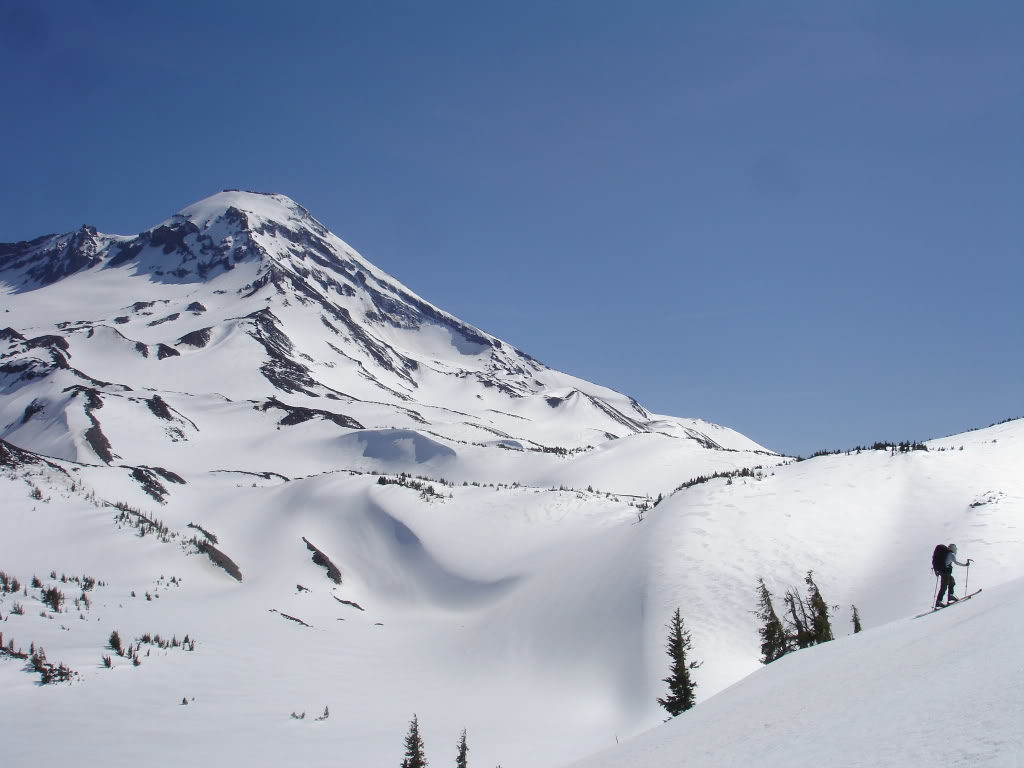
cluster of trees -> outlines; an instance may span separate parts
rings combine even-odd
[[[319,722],[327,720],[330,715],[328,706],[325,706],[322,714],[314,719]],[[306,712],[304,710],[300,715],[294,711],[290,715],[291,719],[300,720],[304,720],[306,716]],[[183,699],[182,703],[187,705],[187,701]]]
[[[62,662],[57,665],[48,662],[44,649],[33,645],[29,661],[32,670],[40,674],[41,684],[45,685],[57,682],[69,682],[79,675]]]
[[[0,631],[0,657],[6,657],[28,661],[27,671],[39,673],[41,685],[45,685],[58,682],[70,682],[79,676],[78,673],[63,663],[54,664],[48,661],[45,651],[42,646],[36,646],[34,642],[30,644],[30,649],[28,653],[23,652],[19,647],[16,651],[14,639],[10,639],[7,646],[3,646],[3,633]]]
[[[378,476],[377,485],[396,485],[416,490],[420,492],[420,497],[428,500],[432,497],[443,498],[443,494],[437,492],[432,484],[423,482],[414,478],[406,473],[402,473],[394,478],[383,475]]]
[[[858,445],[851,449],[820,450],[813,453],[809,458],[815,458],[823,456],[846,454],[844,455],[859,454],[865,451],[873,451],[888,450],[891,454],[900,453],[906,453],[914,451],[928,451],[928,447],[920,441],[904,441],[897,443],[882,441],[876,441],[870,447]],[[797,456],[796,461],[804,461],[803,457]]]
[[[401,768],[425,768],[428,764],[425,752],[425,746],[419,729],[418,717],[414,715],[404,742],[405,754],[401,764]],[[463,728],[457,746],[456,760],[455,764],[456,768],[468,768],[468,759],[467,732]]]
[[[3,571],[0,571],[0,593],[17,593],[22,589],[22,585],[16,577],[10,576]]]
[[[164,639],[158,634],[154,635],[148,632],[125,645],[118,631],[113,629],[108,640],[108,647],[118,655],[131,661],[134,666],[140,666],[142,645],[156,646],[161,649],[180,648],[187,651],[194,651],[196,641],[186,634],[183,641],[179,641],[175,635],[171,640]],[[101,665],[106,668],[112,668],[112,657],[104,654],[101,658]],[[150,650],[147,649],[145,655],[150,656]]]
[[[807,589],[807,596],[802,596],[797,588],[788,588],[783,598],[785,608],[781,620],[775,609],[772,596],[763,579],[758,580],[758,608],[756,612],[762,623],[759,633],[761,640],[761,662],[767,665],[790,652],[833,640],[834,636],[831,624],[831,615],[838,608],[828,606],[813,578],[813,571],[808,571],[804,579]],[[852,605],[854,634],[862,630],[859,613]]]
[[[137,529],[139,537],[144,537],[148,534],[154,535],[163,543],[168,543],[179,534],[171,532],[167,525],[157,519],[151,519],[139,509],[122,502],[116,502],[110,505],[119,510],[115,518],[118,529],[125,525]]]
[[[756,612],[762,623],[759,633],[761,641],[761,663],[768,664],[790,652],[834,640],[831,618],[836,608],[828,605],[814,580],[812,571],[808,571],[804,579],[807,589],[806,597],[796,588],[787,589],[783,599],[785,607],[782,618],[776,612],[771,594],[762,578],[758,580],[758,608]],[[692,638],[677,607],[668,625],[666,651],[671,660],[670,673],[663,681],[668,684],[668,693],[657,701],[673,718],[695,706],[696,683],[690,673],[703,663],[691,658]],[[860,616],[856,606],[851,606],[854,634],[862,631]]]
[[[40,598],[43,603],[51,608],[54,613],[59,613],[66,597],[57,587],[48,587],[43,589]]]
[[[19,592],[28,597],[30,588],[40,590],[36,598],[54,613],[60,613],[65,609],[66,595],[56,586],[47,586],[34,574],[29,585],[23,585],[18,578],[0,570],[0,594],[15,594]],[[92,606],[87,592],[98,586],[105,586],[104,582],[89,576],[68,576],[62,573],[58,580],[63,584],[76,584],[82,587],[81,595],[73,600],[76,611],[84,606],[86,610]],[[24,606],[16,602],[10,612],[16,615],[24,615]],[[50,571],[50,580],[58,581],[56,571]]]
[[[0,657],[9,657],[23,660],[28,658],[28,654],[23,651],[19,646],[16,650],[14,638],[10,638],[4,646],[4,634],[0,631]]]
[[[758,465],[753,467],[745,467],[735,470],[721,471],[717,471],[709,475],[701,475],[686,481],[677,487],[674,492],[676,492],[720,478],[726,478],[730,480],[733,478],[749,478],[762,479],[764,469],[763,465]]]

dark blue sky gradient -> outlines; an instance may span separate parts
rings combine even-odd
[[[925,439],[1024,414],[1024,45],[1024,6],[1018,2],[487,2],[177,2],[0,0],[0,172],[0,242],[93,224],[104,232],[136,233],[216,190],[233,187],[287,193],[368,258],[429,300],[563,370],[632,394],[657,412],[706,418],[735,428],[774,449],[796,454],[887,439]]]

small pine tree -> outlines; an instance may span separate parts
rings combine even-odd
[[[859,613],[855,605],[851,605],[852,613],[852,621],[855,634],[862,632],[862,627],[860,618]]]
[[[424,744],[419,732],[418,719],[415,714],[410,724],[409,731],[405,739],[405,756],[401,764],[401,768],[425,768],[428,764],[425,755]]]
[[[790,643],[782,623],[775,611],[772,601],[772,597],[764,582],[762,577],[758,583],[759,608],[756,614],[762,619],[763,625],[759,631],[761,642],[761,664],[768,664],[780,658],[791,650]]]
[[[467,738],[467,733],[465,729],[463,729],[457,747],[456,768],[467,768],[468,764],[467,757],[468,753]]]
[[[830,623],[829,607],[822,596],[820,591],[813,579],[813,571],[808,571],[804,581],[808,587],[808,596],[806,601],[808,613],[810,614],[810,624],[809,629],[813,639],[813,644],[818,644],[830,641],[834,639]]]
[[[113,630],[109,638],[109,647],[119,655],[123,655],[123,648],[120,636],[117,630]]]
[[[677,608],[668,627],[669,633],[666,645],[666,651],[672,660],[669,676],[663,680],[669,685],[669,694],[664,698],[659,698],[658,703],[674,717],[693,707],[695,703],[695,692],[696,684],[689,672],[699,667],[701,662],[687,660],[687,652],[692,650],[691,634],[686,630],[678,608]]]

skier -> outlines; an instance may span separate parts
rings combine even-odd
[[[953,564],[965,567],[969,566],[973,560],[968,559],[966,563],[959,562],[956,558],[957,548],[956,544],[952,543],[946,547],[938,546],[933,556],[933,566],[936,576],[940,578],[941,582],[935,604],[936,608],[945,607],[946,603],[943,600],[944,595],[948,595],[948,603],[957,602],[958,598],[954,596],[955,581],[953,574]],[[942,549],[946,550],[943,556]]]

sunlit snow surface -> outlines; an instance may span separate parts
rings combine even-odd
[[[14,454],[0,470],[0,570],[20,580],[22,592],[0,595],[0,633],[26,652],[32,642],[80,674],[72,684],[42,686],[21,660],[0,657],[0,720],[5,726],[3,765],[396,765],[409,719],[418,714],[432,765],[453,761],[459,732],[468,729],[471,765],[555,767],[625,742],[584,766],[815,765],[929,765],[934,754],[956,765],[1020,765],[1020,578],[1024,577],[1024,421],[930,442],[928,452],[866,451],[793,463],[716,424],[650,414],[627,396],[550,369],[430,305],[358,256],[287,198],[230,191],[190,207],[164,225],[196,224],[185,253],[147,245],[133,262],[91,268],[32,291],[26,265],[8,273],[2,325],[19,333],[1,341],[0,437],[58,461]],[[761,576],[778,595],[810,569],[832,605],[839,642],[799,653],[760,671],[754,589]],[[677,606],[694,636],[699,707],[662,727],[665,623]],[[980,598],[934,616],[912,621],[932,600],[931,547],[957,541]],[[196,640],[195,651],[142,646],[139,667],[105,647],[115,628],[126,643],[147,633]],[[200,281],[201,234],[218,243],[250,243]],[[209,535],[242,573],[240,583],[186,541]],[[117,502],[166,527],[165,541],[117,521]],[[673,490],[695,476],[757,465],[755,474]],[[62,613],[44,609],[33,576],[67,596]],[[305,368],[284,391],[264,371],[268,363]],[[85,608],[79,587],[60,575],[100,578]],[[310,256],[320,244],[345,264],[330,272]],[[849,638],[849,605],[856,603],[868,632]],[[110,444],[108,459],[87,436],[95,421]],[[224,218],[232,206],[247,214],[246,228]],[[646,512],[637,506],[661,493],[665,500]],[[341,573],[334,582],[316,551]]]
[[[842,768],[874,768],[878,766],[931,766],[1015,768],[1024,762],[1024,731],[1021,727],[1021,699],[1024,694],[1024,641],[1024,582],[1018,579],[952,608],[916,619],[905,619],[784,658],[745,679],[673,721],[620,746],[573,764],[573,768],[674,768],[682,764],[713,768],[756,766],[767,768],[800,768],[827,765]]]

